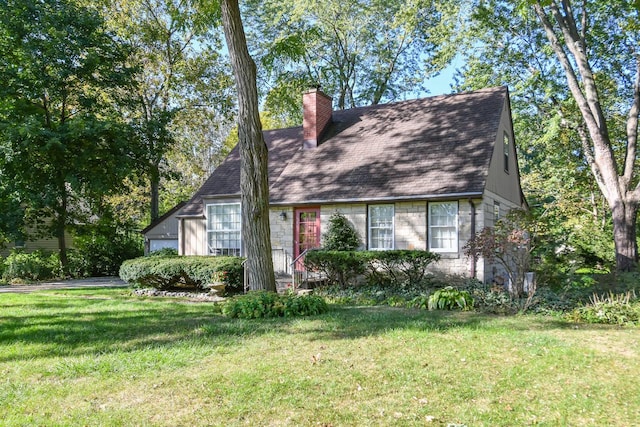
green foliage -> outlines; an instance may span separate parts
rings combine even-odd
[[[419,250],[390,250],[388,251],[369,251],[367,255],[369,262],[369,274],[371,279],[379,283],[388,282],[395,286],[417,286],[422,285],[427,271],[427,267],[440,259],[440,255],[435,253]]]
[[[331,283],[336,283],[345,288],[351,280],[365,272],[365,267],[367,259],[364,252],[354,251],[339,251],[317,250],[310,250],[306,255],[304,260],[305,268],[323,273]]]
[[[206,289],[206,285],[211,283],[215,280],[222,278],[228,292],[238,292],[243,290],[243,275],[242,258],[234,257],[188,256],[174,257],[150,256],[152,257],[142,257],[126,261],[120,266],[119,276],[125,281],[134,285],[144,287],[151,287],[163,290],[179,287],[192,287],[200,289]]]
[[[55,254],[39,251],[28,253],[21,250],[13,250],[10,254],[4,261],[2,276],[3,280],[10,282],[18,280],[23,281],[42,280],[54,278],[60,270],[59,259]]]
[[[157,1],[123,0],[100,1],[103,5],[108,25],[124,40],[137,48],[131,60],[137,66],[136,87],[128,93],[126,116],[134,127],[139,150],[135,152],[137,170],[150,188],[150,220],[155,220],[160,214],[160,188],[166,187],[163,197],[169,198],[187,187],[192,193],[200,186],[212,168],[221,160],[217,154],[223,149],[222,142],[233,112],[232,81],[225,55],[221,54],[220,32],[217,28],[220,22],[220,8],[217,2],[186,2],[177,0]],[[190,195],[188,192],[179,196],[171,205]],[[122,200],[121,204],[127,204],[128,200]]]
[[[636,296],[635,292],[629,292],[622,294],[611,293],[604,295],[593,294],[589,304],[575,309],[565,315],[566,319],[578,322],[601,324],[628,325],[633,325],[640,324],[640,301]]]
[[[156,257],[154,256],[167,257],[173,257],[178,256],[178,251],[177,249],[169,248],[163,248],[158,250],[150,252],[147,256]]]
[[[406,286],[395,286],[389,283],[372,283],[356,286],[342,287],[338,285],[334,285],[321,287],[314,290],[315,294],[322,296],[328,301],[335,304],[371,306],[378,305],[416,307],[420,308],[420,299],[426,299],[429,291],[421,286],[416,287]]]
[[[126,260],[141,256],[143,251],[143,245],[142,238],[138,233],[126,231],[114,226],[109,227],[88,226],[77,229],[73,239],[74,249],[69,251],[69,272],[72,277],[108,276],[117,275],[121,264]]]
[[[245,295],[236,296],[228,300],[223,303],[222,312],[226,317],[251,319],[258,318],[283,317],[305,316],[321,314],[328,310],[327,304],[323,298],[313,295],[278,294],[273,292],[261,291],[253,291]]]
[[[324,273],[331,283],[346,287],[357,277],[367,273],[369,280],[372,284],[390,284],[394,286],[418,286],[423,284],[428,265],[439,259],[439,255],[427,251],[413,250],[363,251],[313,250],[308,252],[305,258],[305,264],[306,268]]]
[[[354,251],[362,244],[359,236],[352,223],[342,214],[338,212],[331,215],[326,233],[323,234],[322,239],[322,249],[330,251]]]
[[[431,310],[455,310],[454,309],[469,310],[473,308],[474,301],[469,292],[468,291],[458,290],[450,286],[438,290],[428,297],[428,309]]]
[[[10,187],[0,186],[0,200],[19,206],[39,221],[50,220],[47,234],[58,237],[64,243],[65,230],[70,224],[86,221],[86,207],[101,200],[106,195],[118,190],[124,177],[130,174],[133,144],[129,137],[130,128],[122,122],[122,116],[117,114],[118,94],[131,88],[132,70],[128,67],[129,49],[106,30],[103,20],[95,8],[84,7],[72,0],[42,1],[14,0],[0,8],[0,79],[3,83],[0,87],[0,182],[11,181]],[[62,265],[66,268],[66,244],[59,247]]]
[[[401,0],[379,2],[327,0],[320,2],[305,0],[295,0],[289,3],[248,1],[245,8],[253,37],[247,38],[257,44],[252,47],[267,74],[262,76],[270,82],[261,86],[272,88],[266,96],[269,108],[277,107],[295,117],[299,112],[299,86],[321,83],[325,92],[333,97],[338,109],[391,101],[420,88],[426,77],[443,69],[455,57],[460,31],[459,11],[461,1],[437,2],[416,2]]]

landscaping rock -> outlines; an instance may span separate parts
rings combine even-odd
[[[161,297],[186,298],[186,299],[193,300],[211,302],[219,302],[224,300],[224,298],[217,295],[215,291],[207,293],[203,292],[174,291],[167,291],[150,288],[144,289],[135,289],[133,293],[140,296]]]

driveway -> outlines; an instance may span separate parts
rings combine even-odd
[[[12,285],[0,286],[0,293],[24,293],[44,290],[67,289],[96,288],[125,287],[130,286],[118,277],[97,277],[95,278],[91,278],[67,280],[47,282],[43,282],[35,284],[19,285]]]

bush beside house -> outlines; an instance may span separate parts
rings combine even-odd
[[[215,257],[205,256],[159,256],[142,257],[125,261],[120,268],[119,275],[125,281],[138,287],[150,287],[162,290],[184,287],[205,290],[210,285],[224,285],[227,293],[235,293],[243,291],[243,268],[242,264],[243,258],[226,256]]]

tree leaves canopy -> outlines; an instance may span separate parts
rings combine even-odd
[[[266,106],[268,110],[288,109],[299,120],[299,95],[304,89],[320,84],[325,92],[335,97],[337,107],[341,109],[392,101],[400,98],[408,92],[424,90],[423,83],[425,78],[443,69],[455,56],[460,27],[459,16],[460,6],[458,1],[440,2],[428,0],[354,0],[340,1],[290,0],[286,1],[254,0],[247,3],[246,8],[255,54],[264,66],[265,72],[262,77],[268,86]]]
[[[0,138],[2,145],[0,172],[4,201],[10,200],[38,220],[51,219],[50,228],[59,238],[62,260],[64,265],[64,229],[92,203],[100,200],[102,196],[116,190],[129,171],[130,148],[127,143],[129,130],[115,114],[117,99],[112,88],[131,88],[131,71],[127,65],[129,50],[107,31],[98,12],[67,0],[26,1],[22,0],[2,0],[0,6],[0,79],[4,83],[0,88]]]

